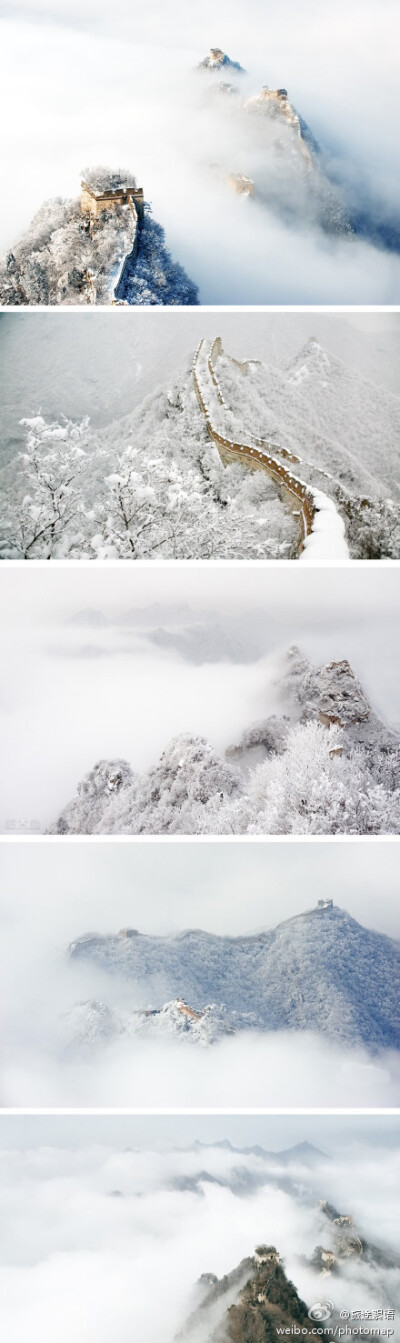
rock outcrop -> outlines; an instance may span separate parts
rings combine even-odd
[[[224,1009],[214,1004],[205,1005],[199,1012],[179,997],[158,1008],[150,1008],[119,1011],[98,1000],[89,1000],[76,1003],[64,1019],[64,1036],[68,1051],[86,1051],[105,1046],[119,1038],[130,1038],[144,1034],[148,1037],[164,1039],[185,1038],[201,1045],[211,1045],[224,1036],[234,1033]]]
[[[211,47],[208,55],[200,62],[198,69],[208,69],[214,71],[219,71],[223,69],[228,68],[237,72],[243,73],[243,68],[239,62],[233,60],[218,47]]]

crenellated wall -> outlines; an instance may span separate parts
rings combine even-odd
[[[226,438],[213,425],[209,408],[204,399],[198,375],[198,361],[204,345],[204,340],[200,340],[193,361],[193,376],[196,395],[206,421],[208,432],[218,448],[222,460],[227,464],[235,460],[243,461],[253,469],[263,469],[279,485],[289,506],[299,519],[300,535],[300,555],[306,551],[307,538],[311,538],[313,556],[317,550],[322,550],[326,536],[334,536],[334,542],[341,558],[348,558],[347,546],[344,537],[344,526],[333,501],[319,491],[315,491],[290,470],[284,461],[297,463],[301,460],[286,449],[280,448],[271,452],[271,445],[264,440],[251,437],[251,442],[239,442]],[[222,393],[215,367],[216,360],[223,354],[222,340],[217,336],[211,345],[205,365],[218,401],[222,408],[229,409]],[[247,364],[233,360],[237,367],[245,371]],[[279,458],[274,454],[279,450]]]

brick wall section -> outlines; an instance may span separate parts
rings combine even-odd
[[[193,378],[197,399],[205,417],[208,431],[218,448],[222,460],[228,463],[234,460],[244,461],[253,469],[265,470],[275,482],[281,486],[285,497],[293,511],[298,512],[301,531],[301,540],[311,533],[316,512],[313,494],[306,484],[293,475],[287,467],[268,452],[262,440],[254,440],[253,444],[233,442],[219,433],[212,424],[200,387],[197,372],[198,358],[203,345],[202,340],[196,350],[193,365]],[[225,403],[215,370],[214,361],[222,352],[222,344],[220,338],[216,338],[211,348],[207,363],[210,376],[219,402],[223,407]],[[293,461],[299,460],[289,453],[282,449],[282,455]]]

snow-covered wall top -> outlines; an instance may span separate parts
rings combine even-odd
[[[277,446],[263,441],[250,434],[247,442],[238,430],[235,417],[226,402],[219,383],[216,368],[217,359],[223,354],[221,340],[217,338],[212,342],[202,340],[197,348],[193,364],[193,374],[196,393],[207,422],[209,432],[221,452],[243,457],[250,466],[264,468],[285,490],[294,509],[299,512],[299,519],[302,529],[302,546],[299,558],[304,563],[318,563],[322,560],[349,560],[349,553],[345,536],[345,526],[333,500],[320,490],[314,490],[288,468],[282,458],[294,460],[293,456]],[[245,371],[246,365],[235,364],[239,370]]]

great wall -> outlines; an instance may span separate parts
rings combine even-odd
[[[346,540],[344,523],[335,503],[327,494],[313,488],[291,471],[286,462],[301,464],[301,459],[286,449],[249,434],[248,440],[235,440],[220,433],[215,424],[219,412],[229,410],[221,389],[216,370],[216,362],[224,353],[221,340],[218,336],[211,343],[202,338],[197,347],[192,364],[194,387],[199,405],[205,418],[208,433],[218,448],[222,461],[228,464],[236,460],[244,462],[251,468],[264,470],[281,488],[283,497],[299,521],[300,535],[298,558],[302,561],[314,563],[324,558],[349,559],[349,553]],[[230,360],[245,376],[251,361]]]
[[[143,188],[132,185],[124,185],[111,186],[107,189],[99,189],[82,179],[81,185],[80,204],[81,214],[87,217],[90,232],[100,224],[103,211],[124,210],[127,218],[127,240],[123,254],[119,256],[110,276],[109,293],[109,301],[113,305],[119,305],[118,291],[123,281],[125,270],[132,262],[138,251],[141,225],[144,213],[144,195]],[[88,292],[92,289],[91,301],[96,303],[95,282],[94,274],[88,273]]]

